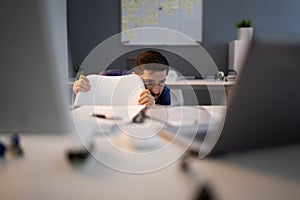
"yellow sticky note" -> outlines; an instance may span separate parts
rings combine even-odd
[[[189,14],[187,15],[193,15],[194,14],[193,9],[188,9],[187,13]]]
[[[172,15],[172,11],[168,9],[166,12],[166,15]]]

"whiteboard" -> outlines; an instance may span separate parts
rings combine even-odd
[[[202,41],[202,27],[203,5],[202,0],[121,0],[121,41],[123,45],[196,45]]]

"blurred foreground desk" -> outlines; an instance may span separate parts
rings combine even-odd
[[[23,159],[0,160],[0,198],[4,200],[15,200],[20,199],[24,200],[71,199],[127,199],[177,199],[182,200],[187,199],[192,200],[201,184],[208,183],[219,200],[262,199],[283,200],[281,199],[298,200],[300,196],[300,176],[299,172],[300,166],[299,158],[300,146],[294,146],[237,154],[218,159],[190,160],[192,173],[182,171],[180,167],[180,160],[167,167],[152,173],[140,174],[127,174],[110,169],[91,157],[83,166],[73,166],[68,163],[64,154],[65,137],[55,136],[47,136],[29,135],[23,138],[26,155]]]
[[[174,144],[170,146],[168,151],[163,151],[154,158],[148,159],[147,153],[144,153],[145,158],[142,162],[130,161],[120,153],[116,157],[108,147],[105,138],[99,136],[94,139],[95,147],[90,158],[80,165],[72,165],[66,158],[66,151],[70,138],[65,135],[32,135],[28,134],[22,136],[22,145],[25,152],[24,158],[9,158],[0,160],[0,199],[16,200],[20,199],[24,200],[81,199],[122,199],[126,200],[143,199],[164,199],[193,200],[203,184],[208,184],[212,190],[212,194],[217,197],[214,199],[225,200],[270,199],[275,200],[280,199],[298,200],[300,196],[300,145],[290,146],[232,154],[217,158],[199,159],[190,157],[187,161],[189,165],[189,171],[183,171],[181,167],[182,157],[164,165],[152,172],[139,174],[121,172],[103,162],[102,155],[115,164],[121,163],[140,167],[147,166],[149,162],[155,165],[176,154],[185,153],[182,148]],[[118,135],[112,135],[110,139],[119,141]]]

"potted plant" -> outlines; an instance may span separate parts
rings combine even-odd
[[[250,40],[252,39],[253,31],[252,23],[250,19],[241,19],[241,20],[235,23],[235,25],[238,29],[238,39],[241,40]]]

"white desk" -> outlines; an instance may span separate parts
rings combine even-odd
[[[206,80],[200,80],[196,79],[194,80],[186,80],[170,81],[166,82],[166,85],[171,89],[194,89],[207,90],[208,86],[209,88],[210,89],[222,89],[220,88],[231,89],[236,83],[236,81],[224,81]],[[66,87],[71,89],[74,83],[75,82],[71,80],[66,83]]]
[[[213,189],[213,193],[222,200],[270,199],[275,200],[280,199],[298,200],[300,195],[300,145],[233,154],[222,158],[195,160],[190,160],[191,171],[185,172],[180,168],[181,158],[151,173],[135,174],[120,172],[100,162],[95,157],[91,157],[81,165],[73,165],[68,162],[65,155],[70,137],[61,135],[28,135],[22,136],[22,143],[25,153],[24,159],[11,158],[4,160],[0,160],[0,199],[16,200],[21,199],[25,200],[54,199],[98,199],[176,199],[182,200],[195,198],[195,191],[199,188],[199,184],[208,183]],[[95,142],[95,148],[92,155],[109,158],[114,162],[124,164],[128,163],[128,159],[120,154],[116,157],[111,151],[103,137],[96,137]],[[158,163],[174,154],[183,153],[183,148],[173,145],[166,151],[141,163],[133,160],[128,164],[139,166]],[[112,135],[111,140],[118,141],[118,135]]]
[[[166,84],[170,89],[174,90],[178,89],[185,90],[211,90],[215,92],[219,92],[222,94],[226,93],[227,101],[230,101],[230,97],[232,96],[233,90],[236,83],[236,81],[226,81],[206,80],[198,80],[200,79],[194,80],[180,80],[182,79],[175,81],[167,81]],[[72,88],[74,82],[71,80],[66,83],[67,88],[70,92],[70,96],[72,97],[73,93]],[[70,102],[72,102],[71,100],[72,98],[70,98]],[[188,92],[187,96],[190,95]],[[194,93],[190,94],[193,95]]]
[[[236,81],[227,81],[209,80],[179,80],[177,81],[172,81],[166,82],[166,85],[171,89],[197,89],[201,90],[214,89],[223,89],[228,90],[232,88],[235,85]]]
[[[65,145],[67,138],[59,136],[47,136],[29,135],[22,138],[26,156],[22,159],[0,160],[0,193],[1,199],[17,200],[62,199],[98,199],[175,199],[193,199],[195,189],[198,181],[209,183],[213,188],[214,194],[222,200],[270,199],[275,200],[287,199],[292,200],[298,200],[300,195],[300,175],[299,171],[300,165],[299,158],[300,146],[296,146],[245,153],[238,155],[233,155],[220,159],[193,160],[191,163],[193,174],[187,174],[180,169],[179,160],[169,166],[155,172],[146,174],[126,174],[110,169],[92,158],[81,166],[72,166],[65,158]],[[98,153],[103,153],[99,147]]]

